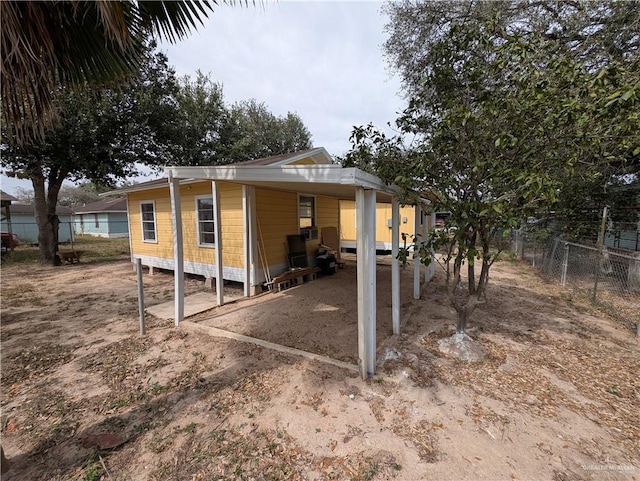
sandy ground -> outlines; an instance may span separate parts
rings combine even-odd
[[[412,270],[403,271],[402,336],[391,337],[390,266],[378,266],[378,375],[365,383],[350,371],[249,344],[173,327],[172,323],[149,317],[146,337],[138,334],[136,279],[129,262],[71,264],[57,268],[2,266],[1,387],[2,445],[12,467],[2,480],[210,480],[219,479],[384,480],[457,479],[518,480],[640,480],[640,347],[632,329],[593,310],[589,305],[555,285],[544,284],[528,266],[503,261],[494,266],[486,305],[476,311],[468,333],[489,352],[485,361],[470,363],[447,357],[438,351],[438,341],[453,334],[455,314],[445,297],[442,273],[424,287],[421,300],[412,300]],[[189,320],[356,363],[357,331],[355,265],[350,263],[338,273],[280,293],[271,293],[200,314]],[[172,298],[173,278],[169,273],[144,277],[147,306]],[[191,278],[186,281],[187,293],[204,291],[202,279]]]

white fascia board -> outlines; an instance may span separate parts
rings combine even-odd
[[[275,166],[226,166],[204,167],[165,167],[165,173],[175,178],[196,178],[240,183],[247,182],[300,182],[339,183],[341,179],[340,175],[341,167],[337,165],[309,165],[293,166],[289,165]]]
[[[137,192],[156,189],[168,187],[170,179],[167,177],[162,178],[167,181],[164,183],[158,183],[151,185],[137,184],[102,193],[97,196],[101,197],[107,197],[117,195],[127,194],[133,192]],[[199,178],[180,178],[179,183],[182,184],[187,184],[199,182],[203,180]]]
[[[205,166],[165,167],[165,174],[170,178],[181,178],[215,180],[249,184],[254,183],[304,183],[331,184],[358,187],[375,190],[393,196],[397,191],[397,187],[393,185],[389,186],[376,176],[356,168],[345,168],[336,164],[317,164],[315,165],[224,166]]]
[[[398,189],[396,185],[386,185],[379,177],[356,168],[344,169],[345,170],[354,170],[353,176],[355,185],[391,194],[392,195],[396,193]]]

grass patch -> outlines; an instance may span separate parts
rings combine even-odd
[[[83,251],[79,261],[100,261],[105,262],[121,260],[130,256],[129,238],[123,238],[111,239],[82,235],[76,235],[73,246],[69,243],[59,244],[59,251]],[[2,258],[2,264],[6,266],[24,264],[31,264],[39,262],[40,255],[38,246],[21,245]]]
[[[88,236],[84,236],[77,236],[74,244],[75,250],[80,250],[84,251],[83,257],[105,261],[112,260],[118,260],[130,255],[129,238],[110,239]],[[70,246],[68,246],[70,251]]]

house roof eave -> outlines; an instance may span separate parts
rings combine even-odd
[[[359,187],[375,190],[382,197],[392,197],[396,191],[396,187],[386,185],[377,177],[355,168],[345,168],[335,164],[317,164],[313,165],[289,165],[249,166],[232,165],[226,166],[194,167],[165,167],[165,173],[170,179],[197,178],[202,180],[223,181],[259,187],[289,190],[321,195],[325,195],[343,198],[353,198],[355,189]]]

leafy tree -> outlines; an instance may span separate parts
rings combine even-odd
[[[177,115],[174,98],[177,87],[173,71],[168,67],[166,56],[148,50],[141,73],[130,81],[127,88],[92,90],[88,88],[83,90],[59,88],[54,98],[61,121],[56,128],[48,130],[43,140],[23,147],[16,142],[2,144],[2,166],[19,176],[31,179],[33,185],[35,210],[39,233],[40,261],[44,263],[58,263],[57,250],[58,219],[55,213],[63,181],[68,180],[77,181],[85,179],[100,185],[114,185],[116,180],[137,173],[136,161],[151,165],[165,161],[169,143],[174,139],[168,136],[173,130],[167,128]]]
[[[598,144],[601,139],[611,148],[617,140],[629,137],[617,127],[633,128],[633,119],[617,119],[610,125],[599,123],[598,129],[592,128],[601,114],[596,111],[602,106],[591,99],[602,99],[616,91],[619,96],[633,96],[633,89],[615,89],[616,84],[633,86],[638,70],[638,53],[640,49],[640,3],[636,1],[602,2],[576,2],[569,0],[532,2],[519,0],[496,2],[473,1],[459,2],[428,2],[411,0],[389,3],[384,8],[390,19],[386,27],[389,37],[384,46],[388,61],[399,73],[409,96],[439,96],[435,83],[425,81],[429,76],[433,77],[443,61],[451,61],[450,69],[464,70],[472,56],[489,64],[495,61],[496,50],[517,38],[527,44],[542,46],[537,56],[543,67],[550,60],[564,58],[572,63],[576,73],[600,73],[600,79],[591,79],[601,87],[590,91],[592,98],[586,98],[573,80],[567,77],[567,86],[574,94],[573,102],[580,98],[585,102],[582,109],[583,135]],[[579,236],[589,224],[596,223],[604,205],[615,203],[612,186],[639,181],[640,156],[625,144],[626,155],[612,155],[608,152],[596,152],[595,158],[581,157],[580,162],[589,164],[588,172],[578,168],[580,174],[559,187],[554,213],[566,228],[566,235]],[[481,34],[486,48],[475,42],[458,43],[459,53],[453,57],[441,56],[441,49],[447,40],[459,35],[459,30]],[[535,65],[532,59],[518,87],[538,97],[546,86],[537,80]],[[481,83],[487,92],[492,91],[497,79],[480,71],[460,79],[456,86],[464,91],[469,83]],[[515,64],[513,72],[502,69],[501,74],[515,76],[520,66]],[[556,147],[576,153],[572,146],[561,142]],[[549,102],[547,108],[561,108],[561,104]],[[433,108],[428,101],[422,108]],[[437,112],[429,112],[430,116],[437,116]],[[552,94],[545,97],[553,101]],[[526,54],[531,58],[533,51]]]
[[[311,134],[297,114],[288,112],[286,117],[279,117],[270,112],[265,104],[252,99],[234,104],[230,110],[230,119],[232,126],[232,140],[228,156],[229,162],[237,162],[304,150],[312,147]]]
[[[213,81],[210,76],[198,71],[194,80],[187,76],[180,79],[177,100],[179,120],[180,141],[174,144],[170,156],[171,162],[177,165],[209,165],[220,162],[227,155],[229,140],[229,112],[224,103],[223,89],[221,85]]]
[[[189,2],[131,0],[118,2],[104,1],[89,2],[72,0],[67,2],[30,2],[8,1],[0,2],[1,36],[3,48],[2,67],[2,121],[3,165],[10,164],[32,180],[34,188],[36,219],[39,228],[40,262],[60,263],[56,254],[58,219],[55,212],[60,187],[67,176],[93,179],[123,176],[131,170],[126,161],[115,160],[122,154],[158,155],[158,151],[144,149],[160,143],[147,140],[136,143],[134,132],[153,134],[153,126],[144,122],[139,125],[132,124],[125,116],[137,106],[122,104],[122,113],[107,106],[117,93],[109,90],[97,95],[94,90],[106,84],[128,87],[127,79],[137,74],[147,55],[146,38],[155,36],[174,41],[187,35],[212,8],[208,0]],[[59,149],[65,145],[73,148],[65,159]],[[59,115],[61,109],[66,109],[66,119]],[[79,135],[75,138],[69,135],[72,130]],[[79,139],[93,143],[81,145]],[[102,115],[91,115],[103,109]]]
[[[524,35],[510,34],[500,16],[488,15],[472,22],[466,16],[450,19],[445,28],[433,30],[429,42],[425,65],[409,64],[419,69],[420,83],[411,86],[409,106],[396,122],[404,137],[389,139],[371,126],[355,129],[352,138],[354,147],[346,159],[353,164],[371,168],[389,182],[430,194],[434,209],[451,212],[446,229],[425,239],[416,239],[416,251],[424,263],[429,262],[432,248],[445,248],[448,295],[458,314],[457,332],[464,333],[473,310],[485,301],[490,268],[500,252],[493,247],[505,229],[518,226],[522,220],[554,205],[567,179],[592,181],[601,175],[603,165],[625,168],[640,152],[640,128],[637,105],[640,92],[636,56],[610,58],[589,63],[576,55],[572,43],[553,37],[545,30]],[[504,4],[486,4],[466,3],[467,7],[490,8]],[[408,68],[405,80],[419,77]],[[432,5],[421,4],[421,14]],[[395,21],[407,21],[403,16]]]
[[[576,59],[592,70],[601,67],[611,60],[618,60],[637,53],[640,48],[640,37],[637,33],[640,27],[640,4],[637,0],[601,2],[590,1],[578,2],[571,0],[537,1],[519,0],[501,1],[455,0],[432,2],[421,0],[402,0],[386,3],[382,11],[390,18],[384,29],[389,35],[383,47],[388,61],[400,75],[405,89],[410,95],[425,88],[424,76],[430,73],[438,60],[438,51],[431,48],[449,35],[455,27],[488,29],[485,39],[495,47],[501,45],[507,38],[518,37],[525,39],[541,38],[558,42],[564,45]],[[484,53],[474,50],[463,53],[477,55]],[[484,52],[489,61],[492,55],[490,50]]]
[[[237,103],[229,107],[225,104],[222,85],[214,82],[209,75],[198,72],[195,79],[186,76],[181,79],[177,100],[179,115],[176,137],[180,139],[172,145],[170,154],[171,162],[178,165],[221,165],[288,153],[311,148],[311,135],[299,116],[289,112],[286,117],[279,117],[270,112],[265,104],[252,100]]]

